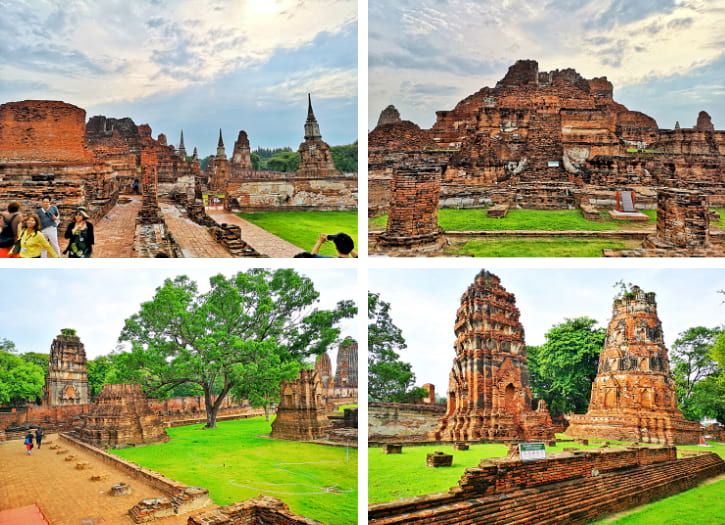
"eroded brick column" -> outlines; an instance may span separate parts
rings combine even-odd
[[[400,252],[432,252],[441,250],[447,243],[443,230],[438,224],[438,209],[442,169],[440,165],[414,166],[407,165],[394,170],[391,182],[391,198],[389,215],[386,230],[379,237],[376,245],[378,249]]]

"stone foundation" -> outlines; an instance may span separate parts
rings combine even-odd
[[[320,522],[299,516],[291,513],[288,506],[275,498],[261,495],[255,498],[246,500],[242,502],[229,505],[207,512],[189,517],[188,525],[325,525]]]
[[[677,460],[674,446],[660,449],[642,448],[593,450],[550,454],[547,460],[523,462],[517,459],[501,458],[482,460],[478,467],[468,468],[456,487],[451,488],[448,492],[371,505],[368,514],[370,524],[384,525],[419,523],[435,523],[439,525],[456,525],[461,523],[494,524],[502,523],[573,524],[583,523],[692,488],[702,481],[725,472],[725,462],[714,453],[706,453]]]

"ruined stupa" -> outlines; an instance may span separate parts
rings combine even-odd
[[[586,415],[572,415],[566,434],[572,437],[673,444],[697,444],[700,434],[700,423],[685,420],[677,405],[674,382],[670,373],[667,349],[664,344],[661,322],[658,317],[654,293],[645,293],[638,286],[634,286],[614,302],[612,319],[609,324],[603,350],[600,356],[598,374],[593,384],[589,408]]]
[[[148,444],[168,441],[169,437],[166,433],[163,422],[151,409],[146,398],[138,384],[106,384],[102,388],[90,412],[83,417],[83,422],[79,432],[80,439],[99,448],[121,448],[129,446]]]
[[[301,370],[298,378],[292,381],[283,381],[280,386],[281,397],[277,412],[276,418],[272,425],[271,438],[299,441],[310,441],[324,437],[332,427],[331,423],[326,415],[326,406],[322,396],[322,385],[319,377],[315,370]]]
[[[454,329],[457,339],[454,346],[456,353],[449,381],[447,411],[440,421],[438,430],[433,435],[434,439],[442,441],[501,441],[554,439],[550,414],[542,403],[537,411],[532,410],[532,396],[530,391],[523,328],[519,320],[519,311],[515,304],[515,297],[500,285],[500,278],[483,269],[462,297]]]
[[[45,382],[43,397],[43,403],[48,406],[77,405],[86,404],[90,402],[87,372],[87,361],[84,346],[74,329],[62,329],[60,334],[54,339],[50,349],[49,364]]]
[[[343,388],[358,388],[358,345],[355,340],[348,338],[343,341],[340,345],[337,355],[335,379],[335,386]]]

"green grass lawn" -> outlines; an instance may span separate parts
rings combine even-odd
[[[639,247],[640,241],[577,238],[573,237],[554,237],[550,238],[505,238],[465,240],[461,239],[454,240],[451,245],[445,249],[445,253],[452,255],[484,257],[602,257],[602,249],[623,249]]]
[[[606,211],[599,215],[606,220],[601,222],[590,221],[583,218],[579,210],[539,210],[513,209],[509,211],[506,217],[497,219],[486,217],[486,209],[439,209],[439,224],[445,231],[487,231],[510,230],[534,230],[557,231],[567,230],[596,231],[614,230],[626,228],[643,228],[654,225],[656,218],[656,210],[642,210],[650,217],[650,221],[620,221],[610,220]],[[371,229],[384,229],[387,223],[387,214],[369,219]]]
[[[340,412],[344,412],[345,409],[356,408],[359,406],[356,404],[349,404],[347,405],[341,405],[338,410]]]
[[[342,232],[347,233],[354,241],[357,252],[358,244],[358,224],[356,211],[316,211],[300,212],[290,211],[288,212],[259,212],[238,214],[238,216],[266,230],[299,247],[301,251],[311,251],[321,233],[334,234]],[[337,256],[333,243],[325,243],[320,251],[320,255]]]
[[[271,440],[261,436],[271,432],[271,425],[261,417],[236,421],[218,422],[218,428],[204,430],[201,424],[167,429],[172,441],[162,444],[108,451],[114,454],[160,473],[169,478],[189,485],[207,488],[215,504],[224,505],[265,494],[278,498],[288,504],[293,512],[329,524],[357,524],[357,450],[288,441]]]
[[[450,445],[435,445],[415,447],[404,447],[402,454],[385,455],[381,448],[369,448],[369,503],[377,503],[446,491],[455,486],[463,475],[465,468],[477,466],[481,459],[505,456],[507,446],[500,444],[471,445],[469,451],[454,451]],[[704,484],[690,490],[641,507],[637,512],[620,517],[605,518],[597,523],[606,523],[647,525],[676,524],[689,525],[723,523],[721,519],[725,514],[725,479],[714,483]],[[426,455],[437,450],[454,454],[454,462],[451,468],[427,468],[425,464]],[[725,443],[710,443],[713,447],[707,448],[695,446],[677,446],[678,450],[706,450],[714,452],[725,458]],[[554,447],[547,447],[547,452],[559,452],[568,447],[582,448],[597,448],[599,442],[591,441],[587,447],[573,442],[560,442]],[[610,441],[610,446],[615,447],[623,442]],[[566,435],[558,435],[557,439],[567,439]]]
[[[718,212],[720,216],[720,220],[716,222],[715,221],[711,222],[711,226],[713,226],[723,230],[725,230],[725,209],[719,209],[717,208],[713,210],[717,212]]]

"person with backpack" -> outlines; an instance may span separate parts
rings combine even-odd
[[[28,433],[25,437],[24,442],[25,447],[26,445],[27,454],[30,455],[33,447],[33,435],[31,431],[28,431]]]
[[[22,220],[22,214],[19,212],[20,208],[20,203],[13,201],[8,204],[7,212],[0,214],[0,258],[9,258],[11,249],[18,238],[20,227]]]

